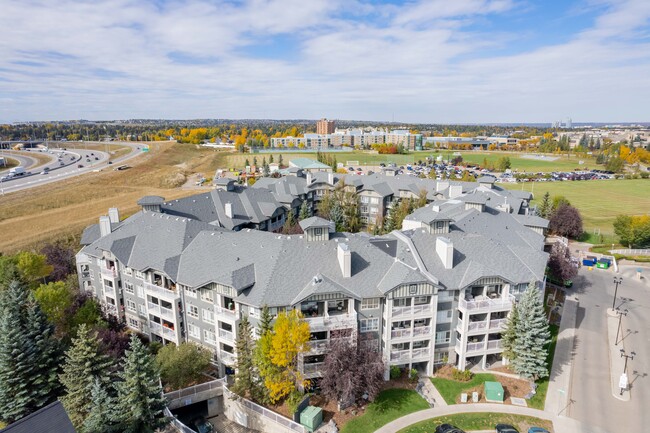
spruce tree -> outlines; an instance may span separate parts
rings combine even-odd
[[[254,342],[252,334],[252,329],[247,317],[244,317],[240,323],[238,328],[238,332],[235,347],[237,355],[235,381],[231,389],[234,393],[243,397],[251,396],[254,400],[259,400],[260,396],[256,389],[257,387],[256,375],[254,371],[253,359],[254,347]]]
[[[109,393],[104,385],[96,378],[91,389],[91,398],[90,411],[83,424],[82,433],[110,433],[117,432],[117,414],[115,413],[116,403],[115,399]]]
[[[274,162],[274,158],[272,154],[271,153],[269,160],[269,164],[273,163]]]
[[[310,211],[307,199],[306,201],[305,199],[301,205],[299,213],[299,220],[303,220],[309,218],[310,216]]]
[[[112,366],[111,359],[101,353],[98,338],[83,323],[78,329],[76,338],[72,340],[72,346],[66,353],[66,359],[60,379],[64,387],[65,393],[61,400],[72,422],[76,429],[81,429],[86,418],[91,410],[92,392],[93,385],[97,379],[104,385],[110,382],[109,372]]]
[[[548,348],[547,346],[550,341],[550,332],[547,319],[539,293],[534,281],[531,282],[521,298],[518,307],[519,320],[518,321],[516,342],[514,348],[515,358],[513,362],[513,367],[516,373],[531,380],[547,377],[549,373],[546,361]]]
[[[164,410],[166,406],[166,402],[162,394],[162,388],[160,382],[160,376],[153,357],[136,335],[132,334],[130,342],[130,348],[126,351],[124,361],[124,370],[119,375],[122,381],[117,384],[117,407],[120,420],[120,431],[127,433],[134,433],[153,432],[167,424],[168,420],[164,415]]]
[[[544,195],[542,201],[539,206],[538,211],[538,215],[543,218],[547,219],[549,218],[552,211],[552,206],[549,192],[547,191]]]
[[[39,409],[55,400],[59,387],[56,377],[58,361],[57,343],[52,336],[53,330],[31,295],[21,283],[14,281],[1,293],[0,300],[0,420],[11,423]]]
[[[517,304],[513,304],[512,310],[507,318],[506,323],[505,330],[502,334],[501,338],[504,350],[503,351],[503,356],[511,361],[513,361],[515,357],[515,352],[514,350],[516,342],[517,334],[517,328],[519,320],[519,316],[518,311]]]
[[[272,326],[273,317],[271,314],[268,306],[264,305],[261,312],[259,327],[260,330],[259,333],[260,336],[272,331],[273,325]]]

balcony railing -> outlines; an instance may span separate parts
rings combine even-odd
[[[487,320],[483,321],[469,322],[468,327],[468,332],[485,330],[488,326],[488,324]]]
[[[225,308],[219,306],[215,306],[215,311],[216,313],[231,319],[235,319],[236,315],[235,310],[233,310]]]
[[[417,326],[413,328],[413,335],[416,336],[426,336],[431,334],[432,328],[429,326]]]
[[[487,342],[487,349],[490,350],[498,349],[502,349],[502,340],[492,340]]]
[[[105,294],[107,294],[115,298],[115,288],[107,285],[103,285],[104,290]]]
[[[412,329],[410,328],[407,328],[403,329],[396,329],[391,331],[391,338],[395,339],[398,338],[407,338],[412,336]]]
[[[84,279],[89,279],[90,277],[90,272],[88,271],[82,271],[81,273],[81,277]]]
[[[176,331],[167,327],[163,326],[162,325],[163,336],[169,339],[176,340]]]
[[[407,350],[394,350],[390,352],[390,360],[392,361],[396,361],[409,360],[411,357],[411,353],[409,349],[405,349]]]
[[[117,277],[117,273],[115,269],[100,268],[101,275],[104,277],[112,279],[116,277]]]
[[[113,315],[117,315],[117,309],[116,305],[109,304],[105,304],[105,308],[106,312]]]
[[[461,344],[460,340],[456,339],[455,346],[455,351],[458,353],[462,352],[461,351]]]
[[[490,329],[494,329],[506,327],[505,326],[507,319],[503,318],[505,319],[500,319],[490,320],[490,326],[489,324]]]
[[[233,332],[229,331],[225,329],[220,328],[219,331],[219,337],[230,341],[234,341],[234,339]]]
[[[157,304],[150,302],[147,303],[149,313],[150,312],[160,316],[161,315],[160,310],[160,306]]]
[[[510,308],[514,300],[514,296],[510,295],[506,298],[497,298],[493,299],[487,298],[481,298],[477,297],[472,300],[468,300],[462,299],[459,300],[459,308],[466,310],[482,310],[503,309]]]
[[[425,348],[421,348],[413,349],[411,357],[414,359],[418,358],[427,357],[430,355],[430,348],[428,347],[423,347]]]
[[[145,281],[144,284],[145,291],[151,295],[155,295],[156,297],[160,297],[170,302],[174,302],[179,299],[179,295],[175,292],[169,289]]]
[[[162,317],[172,320],[176,319],[175,318],[175,316],[173,310],[165,307],[164,308],[161,304],[160,308],[160,312]]]
[[[415,315],[432,313],[433,309],[431,304],[421,304],[423,305],[418,305],[398,307],[393,307],[391,311],[393,317],[409,315]]]
[[[303,367],[303,373],[305,374],[316,373],[320,371],[324,364],[324,362],[320,362],[318,363],[304,364]]]
[[[472,352],[480,351],[484,350],[485,346],[485,342],[477,342],[475,343],[467,343],[466,351],[467,353]]]
[[[331,329],[348,328],[348,327],[357,328],[357,323],[356,312],[354,313],[348,313],[333,315],[329,315],[314,317],[307,317],[305,318],[312,328],[315,327],[327,327]]]
[[[222,350],[220,353],[220,358],[223,363],[229,365],[234,365],[236,362],[236,357],[235,355],[228,352],[226,352]]]
[[[162,330],[162,325],[158,323],[151,321],[150,320],[149,326],[150,330],[155,333],[161,336],[162,336],[163,331]]]

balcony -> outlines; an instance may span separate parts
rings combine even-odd
[[[176,331],[173,329],[163,326],[162,327],[162,335],[166,338],[171,340],[176,341]]]
[[[234,365],[236,362],[236,356],[233,354],[222,350],[220,353],[220,358],[223,363],[227,365]]]
[[[115,269],[100,268],[101,275],[106,278],[111,279],[112,279],[116,278],[118,274],[117,273]]]
[[[411,359],[411,351],[408,349],[404,350],[394,350],[390,352],[390,360],[391,362],[396,361],[407,361]]]
[[[413,335],[416,336],[427,336],[431,335],[432,329],[430,326],[417,326],[413,328]]]
[[[161,314],[160,306],[157,304],[150,302],[147,303],[148,309],[148,311],[153,314],[160,316]]]
[[[162,329],[162,325],[158,323],[151,321],[150,321],[149,325],[150,331],[162,336],[163,332]]]
[[[234,341],[234,337],[233,332],[229,331],[225,329],[219,328],[219,336],[222,340],[223,339],[230,341]]]
[[[81,274],[82,279],[89,279],[90,277],[90,272],[88,271],[83,271],[79,274]]]
[[[116,305],[108,304],[109,303],[105,304],[105,311],[110,314],[117,316],[118,315],[118,311]]]
[[[401,328],[403,329],[398,328],[391,331],[391,337],[392,339],[405,338],[410,338],[412,335],[412,328]]]
[[[145,281],[144,284],[145,292],[150,295],[160,298],[164,299],[172,303],[176,301],[180,298],[177,293],[169,289]]]
[[[485,321],[477,321],[471,322],[471,320],[468,324],[468,333],[485,331],[488,327],[488,322],[487,320]]]
[[[467,343],[466,349],[466,353],[468,354],[472,352],[476,352],[483,351],[485,348],[485,342],[478,342],[474,343]]]
[[[107,285],[103,285],[104,293],[114,298],[116,297],[116,295],[115,288]]]
[[[229,319],[234,320],[236,319],[236,313],[234,309],[233,310],[225,308],[219,306],[215,306],[215,311],[217,314]]]
[[[161,305],[160,308],[160,313],[162,317],[170,320],[173,321],[175,320],[175,316],[173,310],[165,307]]]
[[[507,319],[503,318],[505,319],[500,319],[490,320],[489,328],[492,329],[500,329],[504,328],[507,321]]]
[[[354,313],[346,313],[334,315],[327,315],[316,317],[307,317],[305,318],[312,329],[317,328],[339,329],[352,328],[357,328],[357,321],[356,312]]]
[[[421,348],[413,349],[411,357],[414,359],[431,356],[430,355],[430,348],[428,347],[425,347]]]
[[[310,374],[319,373],[324,364],[324,362],[319,362],[317,363],[304,364],[303,367],[303,373],[306,374]]]
[[[459,302],[459,309],[469,311],[479,311],[481,310],[486,311],[510,309],[514,300],[514,296],[510,295],[506,298],[495,298],[493,299],[481,296],[478,296],[470,300],[460,299]]]
[[[487,350],[500,350],[503,348],[502,341],[503,340],[492,340],[487,342]]]
[[[433,308],[431,304],[424,304],[420,305],[409,306],[397,307],[393,307],[391,311],[393,317],[416,315],[426,314],[430,314],[433,312]]]

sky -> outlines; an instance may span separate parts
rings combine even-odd
[[[314,119],[319,118],[434,123],[551,122],[569,117],[575,122],[650,121],[650,0],[423,0],[419,1],[319,0],[255,0],[233,1],[199,0],[0,0],[0,122],[43,120],[183,119],[214,118]]]

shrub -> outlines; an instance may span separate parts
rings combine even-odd
[[[390,378],[394,380],[399,378],[401,376],[402,372],[402,371],[398,366],[394,366],[394,365],[390,367]]]
[[[464,370],[462,371],[455,368],[454,368],[452,372],[452,376],[454,380],[465,382],[471,380],[473,375],[470,370]]]
[[[411,369],[409,372],[409,380],[413,381],[417,381],[418,379],[418,373],[416,369]]]

